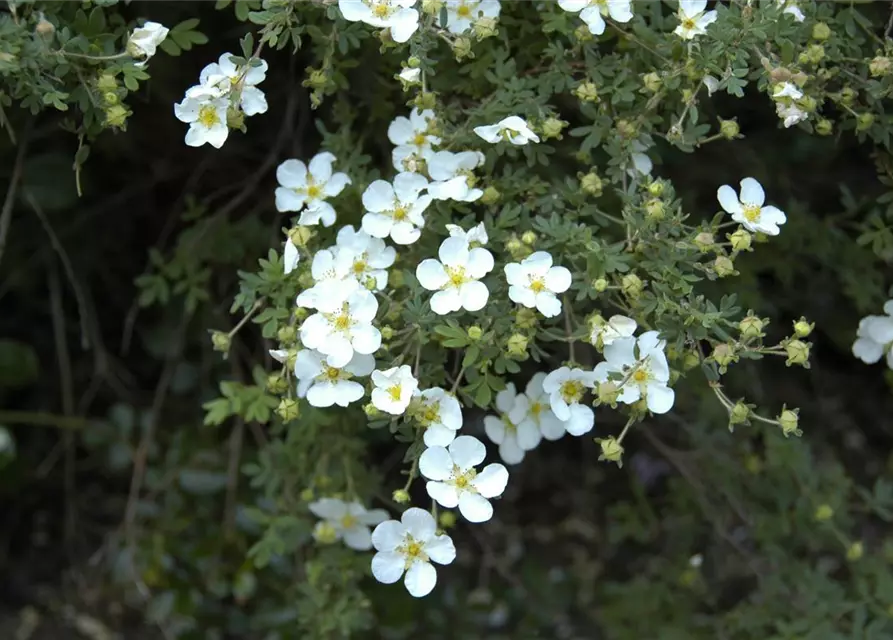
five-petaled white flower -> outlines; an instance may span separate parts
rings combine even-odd
[[[718,19],[716,10],[706,11],[707,0],[679,0],[678,17],[680,24],[675,28],[674,33],[683,39],[690,40],[698,36],[706,34],[706,28]]]
[[[885,315],[873,315],[863,318],[858,325],[857,338],[851,347],[853,355],[869,365],[878,362],[886,353],[886,363],[889,368],[893,370],[893,300],[888,300],[883,307]]]
[[[622,23],[629,22],[632,18],[631,0],[558,0],[559,6],[566,11],[575,13],[580,11],[580,16],[593,35],[600,35],[605,31],[606,25],[604,16],[609,16],[612,20]]]
[[[519,434],[533,428],[537,429],[545,440],[554,441],[560,439],[566,432],[565,423],[557,418],[551,408],[550,394],[545,391],[543,385],[547,375],[542,372],[538,372],[530,379],[523,394],[519,394],[509,414],[510,420],[517,425]]]
[[[388,520],[388,513],[381,509],[367,510],[363,505],[356,501],[348,502],[333,498],[323,498],[309,504],[308,508],[313,514],[322,519],[315,527],[314,534],[318,533],[325,527],[334,532],[336,540],[343,540],[346,546],[354,550],[363,551],[372,549],[372,538],[370,526],[374,526]]]
[[[430,447],[423,452],[419,460],[419,471],[427,480],[426,489],[430,497],[445,508],[454,508],[458,506],[460,513],[471,522],[477,523],[489,520],[493,514],[493,509],[488,499],[500,496],[505,489],[508,479],[508,472],[502,464],[492,462],[479,472],[474,468],[483,462],[486,455],[486,448],[478,439],[471,436],[458,436],[448,447],[438,446]]]
[[[140,27],[136,29],[130,34],[126,48],[128,53],[133,57],[145,59],[137,66],[142,66],[148,59],[155,55],[157,47],[164,41],[170,30],[158,22],[147,21]]]
[[[602,316],[598,315],[592,319],[591,326],[590,343],[600,350],[604,347],[609,345],[618,339],[632,337],[638,327],[636,321],[628,317],[621,315],[613,315],[606,321]]]
[[[439,260],[429,258],[422,261],[416,269],[416,277],[423,288],[435,292],[430,301],[431,308],[436,314],[443,315],[463,308],[469,311],[478,311],[486,305],[489,295],[488,287],[479,280],[493,269],[494,261],[492,254],[482,247],[469,248],[469,243],[462,237],[449,237],[442,242],[438,252]]]
[[[417,0],[338,0],[338,5],[344,18],[349,21],[354,22],[359,21],[378,28],[388,28],[394,41],[401,43],[408,41],[418,28],[419,20],[418,10],[412,8]]]
[[[368,376],[375,368],[374,356],[354,353],[352,358],[345,366],[338,368],[327,364],[325,355],[313,349],[303,349],[297,353],[294,372],[298,381],[297,390],[298,397],[306,397],[310,405],[316,407],[328,407],[334,404],[344,407],[362,398],[364,394],[364,386],[352,380],[353,376]]]
[[[765,193],[759,182],[753,178],[747,177],[740,181],[740,197],[730,185],[722,185],[717,192],[718,201],[724,210],[732,215],[733,220],[741,224],[751,232],[760,232],[773,236],[778,235],[780,231],[779,226],[786,222],[786,215],[779,209],[773,206],[763,206],[765,199]]]
[[[335,249],[339,251],[339,257],[344,260],[342,253],[349,257],[349,277],[356,279],[359,284],[376,291],[382,290],[387,286],[388,278],[387,268],[393,265],[396,258],[396,250],[392,247],[388,247],[382,239],[374,237],[362,230],[354,230],[353,225],[346,225],[338,231]]]
[[[372,404],[378,409],[392,415],[400,415],[404,413],[409,405],[412,398],[418,387],[418,382],[414,377],[411,369],[407,364],[381,371],[374,370],[371,377],[374,386],[371,396]]]
[[[321,222],[325,226],[333,225],[336,218],[336,211],[325,199],[337,196],[351,182],[349,177],[343,172],[333,173],[332,166],[336,159],[334,155],[328,152],[321,152],[314,156],[307,167],[301,160],[293,159],[286,160],[278,166],[276,174],[279,185],[275,191],[275,203],[278,212],[293,212],[302,211],[299,221],[301,225],[314,225]]]
[[[414,418],[418,421],[425,430],[423,440],[426,446],[447,446],[455,439],[457,431],[462,427],[463,421],[460,404],[457,398],[438,386],[422,391],[415,391],[410,409]]]
[[[475,187],[476,178],[471,171],[485,162],[485,157],[480,151],[468,151],[457,153],[453,153],[449,151],[439,151],[430,156],[427,163],[428,173],[432,180],[428,187],[428,192],[434,199],[441,200],[450,199],[463,202],[473,202],[479,199],[483,194],[482,190]]]
[[[442,140],[437,136],[429,133],[430,126],[435,117],[434,111],[429,109],[421,111],[414,107],[409,117],[399,116],[394,119],[389,126],[387,132],[390,142],[396,146],[392,152],[392,161],[396,170],[400,172],[416,172],[420,167],[420,160],[427,161],[434,152],[432,147],[439,144]]]
[[[363,287],[357,287],[356,282],[335,282],[330,286],[327,298],[317,298],[316,303],[317,313],[307,318],[302,325],[300,331],[301,342],[308,348],[315,349],[327,356],[326,363],[331,367],[343,367],[348,364],[356,353],[367,355],[375,353],[381,345],[381,332],[371,324],[378,310],[378,303],[374,295]]]
[[[605,347],[604,354],[606,360],[595,367],[595,375],[599,382],[613,382],[619,385],[619,401],[631,405],[644,397],[649,410],[656,414],[664,414],[672,408],[675,398],[674,392],[668,385],[670,373],[664,350],[666,345],[665,341],[660,339],[657,331],[650,331],[640,335],[638,339],[630,337],[617,340]]]
[[[185,143],[189,146],[198,147],[207,143],[218,149],[222,147],[228,136],[229,130],[227,123],[227,111],[230,101],[225,97],[215,97],[211,95],[206,95],[199,97],[187,97],[180,103],[174,105],[175,116],[181,121],[190,125],[185,137]]]
[[[436,534],[437,525],[432,515],[423,509],[413,507],[406,510],[399,521],[391,520],[379,524],[372,533],[372,543],[378,552],[372,558],[371,567],[373,575],[378,581],[387,584],[396,583],[406,571],[404,582],[407,591],[414,597],[422,597],[431,592],[436,584],[436,571],[429,561],[444,565],[450,564],[455,558],[456,551],[450,536]]]
[[[421,174],[402,172],[394,178],[393,185],[383,180],[377,180],[370,184],[362,195],[362,202],[367,211],[362,220],[362,229],[374,237],[383,238],[390,236],[395,243],[405,245],[414,243],[421,235],[420,229],[425,223],[423,214],[432,201],[432,197],[428,194],[420,195],[429,182]]]
[[[554,317],[561,312],[562,304],[556,295],[565,292],[571,286],[572,276],[567,268],[559,266],[552,266],[552,257],[548,252],[538,251],[525,258],[521,263],[510,263],[505,265],[504,270],[509,286],[509,299],[528,308],[535,308],[546,317]]]
[[[591,408],[584,404],[580,404],[587,389],[593,388],[596,380],[594,373],[575,368],[562,367],[546,375],[542,383],[544,392],[549,394],[549,400],[551,408],[555,416],[564,423],[566,431],[572,435],[578,436],[590,431],[594,424],[594,414]]]
[[[518,146],[525,145],[529,142],[540,142],[539,138],[532,130],[524,119],[518,116],[510,116],[495,124],[475,127],[474,132],[481,138],[490,143],[495,143],[501,140],[507,140],[511,143]]]
[[[352,264],[352,256],[348,251],[340,248],[319,250],[314,256],[311,266],[311,274],[315,283],[313,287],[302,292],[297,296],[296,303],[299,307],[319,309],[319,301],[330,299],[332,292],[331,285],[337,284],[345,295],[348,290],[355,287],[359,284],[356,279],[349,278]]]
[[[458,225],[452,224],[446,224],[445,226],[451,237],[457,237],[466,240],[471,248],[487,245],[489,239],[483,221],[466,231]]]
[[[507,464],[518,464],[523,460],[526,451],[534,449],[541,440],[542,436],[537,426],[530,421],[526,421],[523,430],[511,416],[520,397],[517,393],[513,383],[508,383],[505,388],[496,395],[495,404],[500,414],[498,417],[489,415],[484,417],[484,426],[487,436],[493,443],[498,445],[500,458]],[[565,430],[560,426],[562,434]]]
[[[475,22],[481,18],[497,19],[500,13],[501,7],[499,0],[446,0],[444,5],[447,12],[447,22],[446,27],[449,32],[458,35],[464,33],[473,27]],[[437,26],[442,27],[439,14],[436,20]]]
[[[205,66],[200,74],[200,84],[187,90],[186,97],[200,97],[207,94],[224,98],[238,97],[239,105],[246,116],[265,113],[268,107],[264,92],[256,86],[265,79],[268,66],[266,61],[255,58],[256,64],[237,66],[232,60],[233,54],[224,52],[216,62]]]

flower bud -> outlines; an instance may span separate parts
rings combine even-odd
[[[518,327],[524,329],[530,329],[537,325],[537,316],[534,310],[528,308],[522,307],[515,312],[515,322]]]
[[[726,139],[730,140],[738,138],[740,135],[740,128],[736,120],[733,119],[727,120],[720,119],[720,134]]]
[[[617,463],[618,467],[622,467],[622,456],[624,452],[624,447],[612,436],[602,439],[594,439],[601,446],[601,453],[598,459],[600,461],[604,460]]]
[[[683,368],[685,371],[689,371],[700,365],[701,360],[697,352],[691,351],[687,351],[683,359]]]
[[[810,323],[804,318],[806,317],[802,317],[793,323],[794,332],[797,337],[806,337],[810,335],[815,327],[815,323]]]
[[[436,95],[431,92],[420,92],[414,97],[413,104],[420,110],[435,109],[436,105]]]
[[[635,138],[638,133],[637,129],[633,123],[624,119],[620,119],[615,122],[615,128],[622,137],[629,140]]]
[[[318,543],[327,545],[334,543],[337,539],[337,532],[332,524],[325,521],[320,521],[315,527],[313,531],[313,537]]]
[[[792,435],[801,436],[803,432],[798,428],[799,418],[799,409],[795,409],[791,410],[784,408],[782,412],[777,418],[779,424],[785,437]]]
[[[309,314],[309,310],[306,308],[300,307],[293,310],[293,316],[297,322],[300,322],[307,318]]]
[[[41,18],[35,28],[36,33],[42,36],[48,36],[53,34],[56,30],[54,25],[49,21],[42,17]]]
[[[810,344],[797,339],[794,339],[787,342],[784,347],[787,355],[786,365],[790,366],[794,364],[799,364],[804,365],[808,364],[810,349]]]
[[[312,501],[314,498],[314,492],[312,488],[308,487],[308,488],[303,489],[299,495],[300,500],[306,502]]]
[[[574,37],[577,41],[582,43],[592,41],[594,37],[590,30],[588,26],[584,25],[579,25],[574,31]]]
[[[599,98],[597,87],[593,82],[583,82],[573,90],[574,95],[582,102],[598,102]]]
[[[370,418],[373,419],[381,416],[382,415],[380,411],[377,407],[371,403],[369,403],[363,406],[364,413]]]
[[[286,423],[290,422],[298,418],[300,414],[300,408],[297,400],[290,398],[283,398],[280,402],[276,410],[276,412],[282,420]]]
[[[665,188],[665,184],[661,179],[656,179],[649,184],[647,189],[649,194],[654,197],[657,198],[661,197],[664,192]]]
[[[513,259],[519,261],[531,254],[530,248],[521,241],[516,234],[512,234],[507,241],[505,245],[508,252],[509,252]]]
[[[815,510],[814,518],[816,521],[823,522],[830,520],[834,514],[834,510],[830,505],[826,504],[822,504]]]
[[[548,117],[542,124],[543,139],[561,139],[562,137],[561,133],[568,123],[560,119],[553,117]]]
[[[634,273],[623,275],[621,282],[621,289],[625,296],[631,299],[636,299],[641,295],[644,289],[644,285],[640,278]]]
[[[752,238],[751,234],[743,228],[740,228],[732,234],[726,235],[731,244],[734,251],[745,251],[750,250]]]
[[[846,555],[847,560],[854,562],[862,558],[864,551],[863,543],[860,541],[856,541],[851,544],[847,550]]]
[[[711,359],[720,367],[720,371],[724,373],[728,365],[738,361],[739,357],[735,352],[733,346],[725,343],[721,343],[715,346],[711,355]]]
[[[226,119],[226,124],[229,129],[241,129],[244,127],[245,115],[239,107],[231,107],[227,110]]]
[[[600,293],[605,291],[608,286],[608,281],[604,278],[598,278],[592,282],[592,287],[596,292]]]
[[[473,325],[467,329],[467,334],[470,340],[475,341],[480,340],[483,334],[481,327],[476,325]]]
[[[530,246],[535,244],[537,238],[536,234],[532,231],[528,230],[523,233],[521,237],[521,241],[525,244]]]
[[[497,22],[494,18],[486,17],[479,17],[473,24],[473,31],[477,39],[480,40],[494,36],[497,32]]]
[[[661,221],[665,216],[665,205],[663,201],[657,198],[654,198],[645,203],[645,209],[646,215],[650,221]]]
[[[882,77],[890,74],[893,63],[889,57],[883,56],[877,56],[870,62],[869,67],[870,72],[873,77]]]
[[[444,529],[448,529],[455,526],[457,519],[455,515],[452,511],[444,511],[439,514],[438,520],[440,527]]]
[[[102,92],[112,92],[118,89],[117,81],[114,75],[110,73],[103,73],[97,78],[96,85],[97,89]]]
[[[598,384],[596,391],[596,397],[599,405],[607,405],[612,407],[616,406],[620,392],[620,390],[615,382],[607,381]]]
[[[309,289],[314,286],[315,282],[311,272],[309,271],[300,271],[298,278],[298,284],[301,289]]]
[[[658,73],[654,72],[649,72],[642,77],[643,84],[646,90],[651,93],[655,93],[661,88],[661,79]]]
[[[288,389],[288,381],[280,374],[276,373],[272,373],[268,375],[266,382],[266,387],[269,392],[276,394],[280,394],[284,392]]]
[[[839,98],[841,103],[847,106],[851,106],[855,100],[857,96],[857,92],[850,87],[845,87],[840,91]]]
[[[833,123],[829,120],[825,118],[821,118],[816,121],[815,128],[817,134],[824,136],[831,135],[833,132]]]
[[[591,171],[584,175],[580,176],[582,190],[587,194],[596,197],[602,196],[603,190],[603,184],[601,179],[595,171]]]
[[[229,351],[231,344],[231,339],[230,334],[219,331],[211,331],[211,339],[213,350],[219,352],[226,353]]]
[[[729,429],[732,430],[735,425],[745,425],[749,424],[749,418],[751,414],[751,407],[742,401],[738,401],[732,408],[729,413]]]
[[[714,262],[713,267],[716,274],[721,278],[731,275],[736,275],[737,273],[734,268],[734,263],[728,256],[717,256]]]
[[[103,101],[105,105],[110,106],[118,104],[120,100],[118,94],[112,91],[108,91],[102,95]]]
[[[494,187],[488,186],[484,191],[480,199],[481,202],[486,205],[490,205],[494,204],[498,202],[501,196],[500,192]]]
[[[130,113],[127,108],[119,104],[112,105],[105,110],[106,122],[109,126],[120,128],[123,128]]]
[[[697,248],[702,252],[707,252],[715,245],[715,238],[713,234],[708,231],[701,231],[694,237],[693,241]]]
[[[813,25],[812,32],[812,37],[814,40],[821,41],[827,40],[832,34],[830,27],[826,23],[822,22],[818,22]]]
[[[866,112],[858,115],[856,122],[856,131],[861,132],[867,131],[874,124],[875,118],[874,114]]]
[[[462,61],[463,59],[475,57],[472,51],[472,42],[469,38],[462,36],[455,38],[452,44],[452,48],[454,56],[457,61]]]
[[[400,489],[393,491],[392,498],[396,503],[401,504],[405,504],[409,503],[410,499],[409,493],[406,490]]]
[[[752,315],[748,315],[740,321],[738,327],[742,338],[745,342],[764,337],[763,329],[765,325],[764,321],[758,317]]]
[[[381,327],[380,332],[383,340],[390,340],[393,338],[394,332],[393,328],[389,325],[385,325]]]
[[[507,353],[509,357],[525,359],[527,355],[528,338],[522,334],[515,333],[506,341]]]
[[[825,48],[820,44],[812,44],[807,47],[806,54],[809,62],[813,64],[818,64],[825,58]]]

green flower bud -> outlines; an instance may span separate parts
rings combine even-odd
[[[494,36],[498,31],[496,19],[487,17],[479,17],[473,24],[473,31],[477,39],[480,40]]]
[[[562,137],[561,133],[568,123],[560,119],[554,117],[550,117],[542,122],[542,137],[545,139],[561,139]]]
[[[103,73],[97,78],[96,85],[97,89],[101,92],[113,92],[117,90],[118,84],[115,76],[109,73]]]
[[[392,497],[395,503],[402,504],[406,504],[410,502],[410,497],[407,491],[402,489],[398,489],[393,492]]]
[[[470,340],[476,341],[481,339],[483,332],[480,326],[474,325],[467,329],[467,334]]]
[[[815,510],[814,518],[816,521],[823,522],[830,520],[834,514],[834,510],[830,505],[826,504],[822,504]]]
[[[700,365],[700,356],[696,353],[692,351],[687,351],[683,359],[683,369],[687,371],[691,370]]]
[[[729,257],[720,255],[714,260],[713,267],[716,274],[721,278],[731,275],[736,275],[737,273],[734,268],[734,263]]]
[[[701,231],[694,237],[693,241],[697,248],[702,252],[707,252],[711,250],[715,243],[715,237],[711,232],[705,231]]]
[[[297,335],[297,331],[295,327],[290,325],[286,325],[278,329],[277,334],[277,338],[280,343],[287,345],[292,344],[295,340]]]
[[[574,95],[582,102],[598,102],[599,100],[598,90],[595,84],[591,82],[583,82],[573,90]]]
[[[850,87],[844,87],[841,91],[839,95],[839,99],[841,103],[847,106],[851,106],[855,100],[857,96],[857,92]]]
[[[655,72],[649,72],[642,77],[643,84],[646,90],[651,93],[656,93],[660,88],[662,83],[659,74]]]
[[[227,127],[231,129],[241,129],[244,127],[245,115],[239,107],[231,107],[227,110],[226,119]]]
[[[522,329],[530,329],[536,326],[537,322],[537,315],[534,310],[522,307],[515,312],[515,324]]]
[[[431,109],[435,109],[436,105],[436,95],[431,92],[420,92],[414,97],[413,104],[420,110]]]
[[[326,72],[322,69],[317,69],[312,67],[308,67],[305,69],[307,76],[302,83],[303,86],[316,90],[322,90],[328,85],[328,78]]]
[[[308,243],[315,235],[315,231],[307,226],[300,225],[291,229],[288,233],[289,238],[291,239],[292,243],[299,247],[306,247]]]
[[[813,44],[808,46],[806,53],[809,62],[813,64],[819,64],[825,56],[825,51],[824,47],[820,44]]]
[[[456,523],[457,519],[454,513],[450,511],[444,511],[439,514],[438,522],[441,528],[446,529],[452,528]]]
[[[794,333],[799,337],[806,337],[810,335],[815,327],[815,323],[809,323],[805,317],[801,317],[801,318],[793,323]]]
[[[784,347],[787,355],[786,365],[790,366],[794,364],[799,364],[804,365],[808,364],[810,349],[810,344],[797,339],[794,339],[787,342]]]
[[[603,184],[601,178],[593,170],[588,173],[579,177],[581,182],[581,187],[584,193],[597,197],[601,196],[603,192]]]
[[[596,391],[596,397],[598,405],[607,405],[612,407],[616,406],[620,392],[620,390],[615,382],[607,381],[598,384]]]
[[[863,543],[860,541],[856,541],[851,544],[847,550],[846,555],[847,560],[853,562],[857,561],[863,557],[864,551]]]
[[[314,498],[314,493],[313,489],[308,487],[308,488],[303,489],[299,495],[300,500],[306,502],[311,502]]]
[[[648,185],[648,193],[652,196],[656,198],[661,197],[664,192],[665,188],[665,184],[661,179],[656,179]]]
[[[635,273],[631,273],[623,276],[621,280],[621,289],[625,296],[630,299],[635,299],[640,296],[644,289],[644,285],[640,278]]]
[[[870,62],[869,67],[870,72],[873,77],[882,77],[890,74],[891,70],[893,67],[893,62],[890,57],[882,56],[877,56]]]
[[[325,521],[320,521],[315,527],[313,531],[313,537],[318,543],[326,545],[334,543],[337,539],[337,532],[333,525]]]
[[[720,119],[720,134],[726,139],[730,140],[738,138],[740,135],[740,128],[736,120],[733,119],[727,120]]]
[[[453,41],[452,46],[453,54],[457,61],[462,61],[463,59],[475,57],[472,51],[472,42],[468,37],[460,36]]]
[[[725,372],[726,368],[731,364],[738,361],[739,357],[735,352],[733,346],[725,343],[720,343],[714,347],[711,358],[720,368],[721,372]]]
[[[595,38],[594,37],[587,25],[579,25],[574,31],[574,38],[579,42],[583,43],[591,41]]]
[[[620,119],[615,122],[615,126],[619,134],[624,138],[628,140],[634,138],[638,135],[638,131],[635,125],[631,122],[624,119]]]
[[[791,410],[784,408],[782,412],[777,418],[779,424],[785,437],[792,435],[801,436],[803,432],[798,428],[799,418],[799,409],[795,409]]]
[[[381,326],[380,332],[383,340],[390,340],[393,338],[394,332],[393,328],[388,325]]]
[[[486,205],[491,205],[497,203],[501,197],[501,193],[494,187],[488,186],[484,191],[480,199],[481,202]]]
[[[421,60],[416,56],[411,56],[407,61],[407,66],[410,68],[417,68],[421,65]]]
[[[309,314],[308,309],[302,307],[294,309],[293,314],[296,321],[300,322],[307,318]]]
[[[815,111],[817,107],[817,102],[812,96],[804,95],[796,101],[796,105],[801,109],[806,112],[811,113]]]
[[[873,124],[875,120],[874,114],[865,112],[858,115],[856,122],[856,131],[863,132],[868,130]]]
[[[601,453],[598,459],[600,461],[604,460],[617,463],[618,467],[622,467],[622,458],[624,451],[624,447],[612,436],[602,439],[595,439],[595,442],[599,444],[601,448]]]
[[[277,394],[284,393],[288,388],[288,381],[280,374],[276,373],[272,373],[268,375],[266,382],[266,389],[272,393]]]
[[[103,102],[108,106],[110,106],[118,104],[120,100],[118,94],[112,91],[103,93]]]
[[[761,338],[764,336],[763,329],[765,325],[764,321],[758,317],[752,315],[748,315],[740,321],[738,326],[742,339],[746,342],[752,340]]]
[[[514,333],[507,341],[507,356],[514,358],[519,358],[523,359],[527,357],[528,338],[522,334]]]
[[[223,353],[228,353],[231,345],[231,339],[230,334],[219,331],[211,331],[211,339],[213,350]]]
[[[398,289],[404,285],[405,283],[403,272],[398,269],[395,269],[388,272],[388,283],[391,289]]]
[[[373,403],[369,403],[363,406],[364,413],[370,418],[373,419],[381,416],[382,415],[379,409],[372,404]]]
[[[127,108],[119,104],[117,104],[109,107],[105,110],[106,122],[109,126],[121,128],[125,126],[127,118],[129,117],[130,113]]]
[[[738,401],[732,408],[729,413],[729,428],[731,432],[735,425],[745,425],[749,424],[749,418],[751,414],[751,408],[742,401]]]
[[[833,124],[829,119],[821,118],[816,121],[815,127],[816,133],[823,136],[831,135],[833,132]]]
[[[286,423],[290,422],[298,418],[300,414],[300,408],[297,400],[289,398],[282,398],[276,410],[276,412],[282,420]]]
[[[750,250],[752,238],[751,234],[743,228],[740,228],[732,234],[726,235],[731,244],[734,251],[745,251]]]
[[[314,286],[315,282],[311,272],[305,270],[299,272],[298,283],[301,289],[309,289]]]
[[[506,242],[506,248],[514,260],[519,261],[527,257],[531,252],[530,248],[519,239],[517,235],[512,234]]]
[[[832,33],[830,28],[825,22],[819,22],[814,24],[812,30],[812,38],[818,41],[822,41],[826,40],[830,37]]]
[[[607,289],[608,285],[608,281],[604,278],[598,278],[592,282],[592,286],[595,291],[599,293],[603,292]]]
[[[645,205],[645,211],[649,220],[654,221],[661,221],[665,216],[665,203],[661,200],[656,198],[648,201]]]

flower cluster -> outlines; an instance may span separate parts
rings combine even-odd
[[[174,105],[175,116],[181,121],[190,125],[185,138],[186,145],[197,147],[207,143],[216,148],[222,147],[228,137],[230,128],[243,128],[244,117],[265,113],[268,107],[264,92],[256,86],[265,79],[268,64],[259,58],[245,60],[225,52],[216,63],[209,64],[201,71],[199,84],[188,89],[183,101]]]
[[[871,315],[864,318],[859,322],[856,339],[852,346],[853,355],[867,364],[873,364],[885,357],[888,368],[893,369],[893,300],[888,300],[883,307],[884,315]]]

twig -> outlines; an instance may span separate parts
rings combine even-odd
[[[77,430],[85,428],[95,421],[76,415],[59,415],[41,412],[15,411],[0,411],[0,423],[23,424],[38,426],[44,426],[55,427],[67,430]]]
[[[28,145],[33,120],[29,120],[19,146],[16,156],[10,181],[0,215],[0,263],[4,254],[10,226],[14,201],[17,188],[22,176],[25,156]]]

